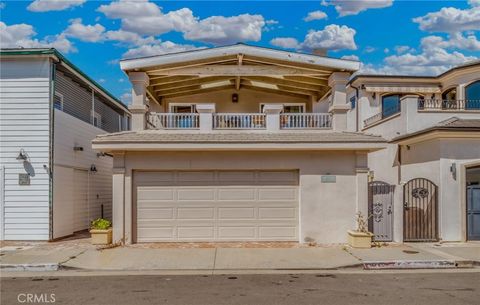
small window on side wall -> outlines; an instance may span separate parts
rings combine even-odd
[[[57,109],[61,111],[63,111],[63,95],[57,92],[55,92],[54,99],[54,108]]]
[[[383,118],[391,116],[399,112],[400,112],[400,95],[388,95],[382,97],[382,116]]]
[[[356,96],[352,96],[350,99],[350,103],[351,109],[355,109],[356,107]]]
[[[100,114],[94,111],[92,111],[91,116],[91,123],[96,127],[100,128],[102,127],[102,123],[101,116]]]
[[[466,86],[465,91],[466,102],[465,107],[466,109],[470,109],[479,110],[480,108],[480,80],[472,83]]]

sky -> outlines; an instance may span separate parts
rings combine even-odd
[[[155,55],[243,42],[248,44],[299,52],[310,53],[317,49],[327,50],[327,56],[361,61],[361,73],[424,75],[436,75],[454,66],[480,58],[480,0],[454,1],[360,0],[286,1],[152,1],[146,0],[104,1],[69,0],[0,1],[0,48],[31,47],[55,47],[71,61],[113,94],[128,104],[130,97],[130,85],[126,76],[120,69],[119,63],[121,59]]]

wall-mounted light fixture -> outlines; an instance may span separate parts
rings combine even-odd
[[[232,99],[232,103],[238,103],[239,99],[239,97],[237,93],[233,93],[231,97]]]
[[[456,163],[452,163],[450,167],[450,171],[452,175],[452,177],[455,181],[456,179]]]
[[[90,170],[92,173],[96,173],[97,172],[97,168],[96,168],[95,164],[92,164],[90,168]]]
[[[75,151],[83,151],[83,147],[81,146],[74,146],[73,149]]]
[[[20,150],[18,156],[17,155],[16,160],[21,161],[27,161],[29,160],[29,156],[28,155],[23,148],[21,149]]]

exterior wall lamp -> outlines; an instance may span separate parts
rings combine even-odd
[[[456,180],[457,172],[456,167],[456,163],[452,163],[450,167],[450,171],[452,175],[452,177],[455,181]]]
[[[16,156],[16,160],[21,161],[27,161],[29,160],[29,156],[28,155],[23,148],[21,148],[19,153],[17,157]]]
[[[97,171],[96,165],[94,164],[92,164],[90,168],[90,170],[92,173],[96,173]]]

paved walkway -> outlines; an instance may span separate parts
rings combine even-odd
[[[87,238],[49,243],[14,243],[2,242],[0,250],[0,265],[3,271],[22,270],[55,270],[60,268],[71,269],[104,270],[137,270],[198,271],[271,270],[323,270],[365,266],[371,268],[415,268],[471,266],[475,263],[480,264],[480,243],[409,244],[395,244],[369,249],[356,249],[340,245],[311,246],[288,243],[260,243],[204,244],[199,243],[189,244],[143,244],[100,250],[90,244]]]

